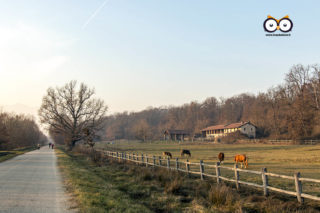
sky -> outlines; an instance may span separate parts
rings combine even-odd
[[[128,111],[139,111],[151,106],[155,107],[171,105],[179,105],[193,101],[202,101],[209,97],[228,97],[246,92],[256,94],[282,83],[285,75],[293,65],[301,63],[305,65],[319,63],[320,35],[320,20],[320,1],[266,1],[160,0],[34,0],[0,0],[0,105],[8,109],[23,111],[24,105],[27,110],[36,112],[48,87],[61,86],[72,80],[85,83],[96,90],[96,97],[104,100],[109,107],[109,113]],[[268,37],[263,29],[263,23],[268,14],[279,19],[288,15],[293,22],[292,36]]]

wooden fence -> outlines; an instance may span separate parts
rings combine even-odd
[[[304,201],[304,198],[320,201],[320,197],[315,196],[308,194],[302,192],[302,183],[307,182],[320,183],[320,180],[316,179],[306,178],[302,178],[299,171],[292,176],[282,175],[267,172],[267,168],[263,168],[259,171],[247,170],[238,168],[237,163],[232,167],[221,166],[218,162],[214,164],[205,164],[201,159],[199,163],[189,162],[188,159],[185,161],[180,161],[177,157],[174,161],[169,158],[163,158],[160,156],[149,156],[145,154],[139,154],[120,152],[116,152],[103,150],[102,153],[107,156],[118,159],[120,161],[130,161],[147,167],[151,166],[156,167],[160,167],[178,171],[187,173],[190,177],[190,174],[199,175],[202,181],[206,177],[215,178],[218,184],[222,182],[220,181],[222,180],[235,183],[237,189],[239,189],[241,184],[255,187],[262,188],[264,195],[268,197],[269,190],[289,195],[296,196],[298,201],[301,203]],[[284,179],[288,179],[294,181],[295,187],[295,191],[290,191],[270,186],[268,182],[268,177],[276,177]],[[261,175],[262,185],[254,183],[244,181],[240,180],[239,172]],[[220,169],[224,169],[234,171],[234,179],[225,177],[221,175]],[[214,174],[205,173],[205,168],[212,168],[216,173]],[[194,168],[198,168],[198,171],[192,170],[191,165]]]
[[[244,143],[259,143],[276,144],[291,144],[308,145],[316,145],[320,144],[320,140],[294,140],[288,139],[290,140],[278,139],[241,139],[237,142]]]

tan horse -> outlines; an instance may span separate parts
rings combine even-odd
[[[241,168],[243,168],[243,163],[246,169],[248,166],[248,159],[246,155],[245,154],[239,155],[241,154],[237,154],[234,159],[234,160],[236,163],[237,165],[239,161],[241,164]]]
[[[170,159],[172,158],[172,154],[169,152],[163,152],[162,154],[163,156],[167,156],[171,158]]]

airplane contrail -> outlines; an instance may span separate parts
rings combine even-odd
[[[82,26],[82,30],[86,28],[86,27],[95,17],[100,11],[110,0],[105,0],[101,5],[100,7],[96,9],[93,13]]]

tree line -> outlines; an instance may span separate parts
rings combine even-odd
[[[32,117],[21,114],[21,115],[12,114],[4,112],[0,112],[0,150],[8,150],[17,148],[37,146],[38,143],[42,145],[47,141],[47,137],[44,135],[35,121]]]
[[[271,139],[309,139],[320,138],[320,69],[319,65],[303,65],[300,64],[292,66],[286,75],[283,83],[269,89],[268,91],[257,94],[244,93],[227,98],[220,98],[210,97],[202,102],[193,101],[181,106],[155,107],[150,107],[139,112],[123,112],[105,117],[104,127],[99,133],[100,137],[105,140],[124,139],[155,140],[163,138],[163,133],[165,129],[181,129],[189,131],[193,136],[200,132],[200,130],[210,125],[223,124],[244,121],[250,121],[258,127],[257,137],[267,137]]]
[[[201,129],[211,125],[222,124],[244,121],[250,121],[258,127],[257,136],[273,139],[308,139],[319,138],[320,134],[320,65],[310,65],[304,66],[299,64],[292,66],[286,75],[283,83],[258,94],[245,93],[226,98],[220,98],[210,97],[202,102],[195,101],[179,106],[157,107],[150,107],[139,112],[124,112],[106,116],[107,107],[102,100],[94,97],[95,91],[83,83],[78,86],[77,81],[72,81],[61,87],[49,88],[43,98],[39,113],[40,120],[47,128],[51,137],[56,143],[67,144],[71,150],[79,140],[86,142],[92,147],[95,140],[136,139],[145,141],[162,139],[164,130],[171,129],[187,130],[193,137],[200,133]]]

